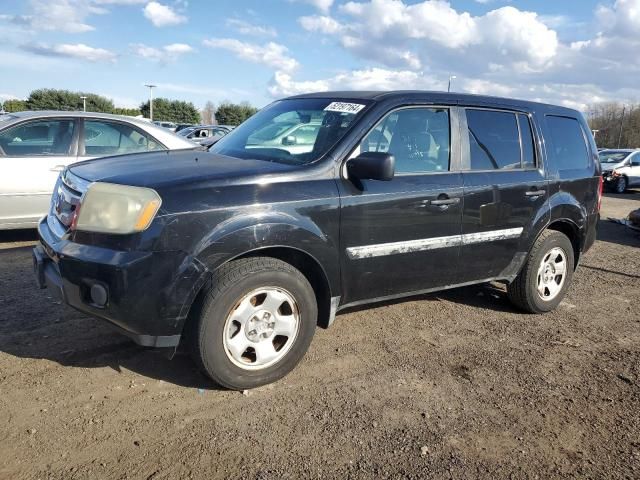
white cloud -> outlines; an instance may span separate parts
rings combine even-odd
[[[23,45],[21,48],[24,50],[34,54],[43,56],[64,57],[80,59],[95,62],[115,62],[117,58],[116,54],[108,50],[100,48],[95,48],[81,43],[75,44],[59,44],[51,45],[40,43],[36,44]]]
[[[250,62],[265,65],[279,71],[289,72],[295,70],[299,64],[294,58],[290,57],[287,47],[278,43],[270,42],[263,45],[259,45],[228,38],[211,38],[203,41],[204,45],[211,48],[218,48],[227,50],[235,54],[237,57]]]
[[[247,22],[243,20],[237,19],[231,18],[233,19],[227,19],[226,25],[232,28],[241,34],[246,35],[258,36],[271,37],[277,37],[277,31],[272,27],[265,26],[261,25],[257,25]]]
[[[151,21],[154,26],[159,27],[171,26],[181,24],[187,22],[187,18],[184,16],[178,13],[171,7],[152,0],[143,8],[144,16]]]
[[[192,52],[193,48],[189,44],[177,43],[171,44],[158,48],[139,43],[130,45],[131,48],[136,55],[151,60],[162,62],[174,61],[182,55]]]
[[[177,55],[186,54],[184,53],[189,53],[193,50],[192,47],[187,44],[177,43],[167,45],[162,48],[170,54]]]
[[[105,13],[104,10],[87,0],[31,0],[29,4],[31,12],[29,16],[29,25],[36,30],[40,30],[61,31],[67,33],[83,33],[94,30],[94,27],[86,23],[86,19],[92,14],[100,14]]]
[[[339,90],[386,90],[409,89],[434,89],[440,86],[437,80],[422,73],[405,70],[390,70],[379,68],[371,68],[344,72],[327,79],[306,81],[296,81],[288,74],[281,72],[276,72],[269,86],[269,93],[275,97],[279,97],[316,91]]]
[[[318,91],[341,90],[395,90],[399,89],[446,90],[448,77],[437,77],[431,74],[406,70],[390,70],[379,68],[369,68],[342,72],[333,77],[317,80],[296,81],[290,74],[276,72],[267,89],[274,98]],[[461,77],[454,80],[452,90],[457,92],[492,96],[521,98],[541,102],[562,105],[585,112],[589,104],[610,101],[618,101],[622,98],[628,98],[631,93],[627,90],[608,91],[589,82],[582,84],[543,82],[524,84],[520,83],[510,84],[469,77]]]
[[[628,35],[635,39],[640,39],[640,0],[616,0],[612,7],[600,5],[596,11],[596,15],[603,32],[608,33],[612,33],[616,36]]]
[[[545,25],[534,12],[525,12],[510,6],[495,9],[481,16],[473,16],[467,12],[460,12],[454,9],[449,2],[442,0],[428,0],[408,5],[400,0],[372,0],[367,2],[349,2],[339,7],[339,12],[350,19],[347,23],[330,17],[303,17],[299,20],[304,29],[330,34],[342,34],[341,43],[347,48],[355,45],[357,54],[387,65],[384,50],[390,48],[400,51],[414,50],[424,59],[432,59],[448,55],[447,61],[451,60],[450,54],[475,57],[476,64],[479,59],[493,58],[492,62],[523,66],[536,70],[547,65],[556,55],[559,43],[556,32]],[[446,54],[441,51],[442,46],[449,50]]]
[[[326,13],[329,11],[335,0],[289,0],[291,1],[301,3],[305,3],[314,7],[320,11]]]
[[[513,60],[524,62],[534,68],[543,67],[556,56],[559,44],[556,32],[550,29],[537,18],[537,14],[533,12],[523,12],[513,7],[507,6],[490,12],[476,20],[478,27],[483,33],[483,41],[489,48],[503,56],[503,63],[509,63]]]
[[[76,34],[93,31],[95,28],[87,22],[88,18],[93,15],[105,14],[109,12],[108,7],[133,5],[145,3],[149,0],[28,0],[28,15],[12,15],[6,14],[0,15],[0,21],[8,22],[37,31],[58,31]]]
[[[589,82],[612,91],[624,91],[629,88],[634,92],[629,100],[636,100],[640,95],[637,79],[640,72],[640,0],[617,0],[609,6],[599,6],[595,12],[595,28],[596,34],[589,38],[576,39],[563,48],[555,69],[550,70],[554,80],[580,82]]]
[[[322,15],[313,15],[311,16],[304,16],[299,18],[298,21],[305,30],[313,32],[318,32],[329,35],[341,33],[345,30],[345,26],[331,17]]]
[[[137,5],[146,3],[149,0],[94,0],[92,1],[96,4],[103,5]]]

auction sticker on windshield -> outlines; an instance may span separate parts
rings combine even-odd
[[[344,113],[349,113],[356,114],[366,106],[362,104],[339,102],[332,102],[323,110]]]

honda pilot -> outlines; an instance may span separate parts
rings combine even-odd
[[[272,103],[217,142],[209,151],[152,152],[90,161],[68,167],[58,178],[49,213],[39,224],[39,243],[33,251],[36,280],[76,309],[107,321],[142,346],[176,348],[182,341],[203,371],[219,384],[232,389],[246,389],[275,381],[290,372],[307,351],[317,326],[330,327],[338,311],[349,307],[484,282],[504,282],[509,299],[523,312],[542,313],[555,309],[566,295],[579,260],[595,241],[603,182],[595,142],[581,113],[570,109],[525,101],[448,93],[401,91],[393,92],[327,92],[291,97]],[[312,126],[305,134],[314,136],[303,150],[294,141],[259,143],[259,132],[291,129],[291,125]]]

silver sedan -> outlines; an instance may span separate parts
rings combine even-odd
[[[85,112],[32,111],[0,115],[0,229],[28,228],[35,227],[39,219],[47,213],[52,192],[60,171],[72,163],[100,157],[132,153],[163,150],[192,149],[197,146],[192,142],[150,122],[140,118]]]

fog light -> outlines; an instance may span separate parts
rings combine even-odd
[[[103,286],[99,284],[93,284],[90,290],[90,294],[91,300],[93,304],[99,307],[103,307],[106,305],[108,298],[108,294],[107,289]]]

